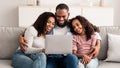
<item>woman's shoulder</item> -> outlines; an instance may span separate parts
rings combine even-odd
[[[32,26],[30,26],[25,30],[31,32],[35,32],[37,30]]]
[[[26,31],[24,32],[29,33],[33,35],[37,35],[37,31],[33,26],[29,26],[26,30]]]

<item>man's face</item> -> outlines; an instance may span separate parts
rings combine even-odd
[[[66,26],[69,15],[69,13],[67,9],[57,9],[55,14],[56,14],[57,21],[57,25],[60,27],[62,27]]]

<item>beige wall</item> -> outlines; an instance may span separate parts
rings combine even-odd
[[[24,4],[23,0],[1,0],[0,5],[0,26],[18,26],[18,10],[17,9],[18,5],[23,5]]]
[[[0,26],[18,26],[18,6],[23,5],[25,5],[27,1],[25,0],[1,0],[0,5]],[[120,21],[119,17],[120,19],[119,15],[120,17],[119,12],[120,11],[119,6],[120,6],[118,2],[120,2],[119,0],[114,0],[115,4],[114,3],[115,7],[114,5],[115,9],[115,14],[114,19],[115,17],[115,21],[114,25],[120,25],[119,23]],[[67,3],[71,5],[72,3],[75,4],[79,5],[79,2],[77,2],[82,0],[69,0],[72,2],[68,2],[68,0],[60,0]],[[42,4],[40,5],[45,4],[45,2],[50,3],[48,1],[50,0],[41,0],[41,2]],[[54,2],[50,2],[55,4],[57,3]],[[105,1],[109,1],[111,0],[107,0]],[[57,1],[59,0],[54,0]]]
[[[116,26],[120,26],[120,6],[119,8],[120,4],[120,0],[115,0],[113,4],[114,8],[114,25]]]

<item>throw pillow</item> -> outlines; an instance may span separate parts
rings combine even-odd
[[[120,62],[120,35],[117,35],[108,33],[108,50],[107,57],[105,61],[111,61]]]

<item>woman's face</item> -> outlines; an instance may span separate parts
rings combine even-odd
[[[46,32],[50,32],[54,27],[55,23],[55,18],[53,17],[49,17],[46,25]]]
[[[72,26],[75,32],[79,34],[82,34],[84,31],[82,26],[80,22],[78,22],[80,21],[76,19],[72,21]]]

